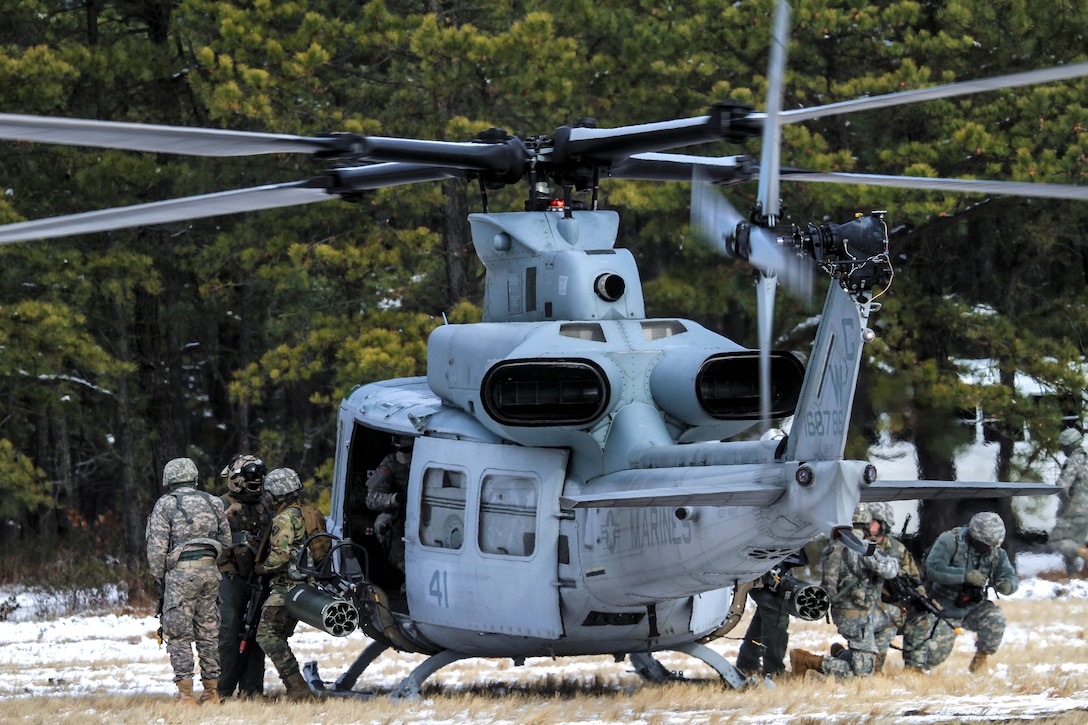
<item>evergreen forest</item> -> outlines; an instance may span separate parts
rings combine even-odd
[[[240,452],[298,470],[313,501],[328,501],[339,399],[362,382],[424,374],[427,334],[439,324],[479,319],[483,271],[471,247],[466,214],[480,209],[479,189],[469,182],[451,180],[367,192],[356,199],[7,246],[0,251],[0,537],[4,546],[108,555],[131,582],[140,576],[145,518],[158,495],[164,462],[183,455],[195,459],[211,491],[223,491],[220,469]],[[763,108],[773,0],[553,0],[547,3],[507,0],[0,0],[0,112],[309,135],[337,132],[463,141],[493,126],[525,138],[592,116],[607,127],[703,115],[712,103],[733,98]],[[793,222],[847,221],[856,212],[887,209],[896,275],[877,313],[852,420],[851,457],[863,458],[881,430],[918,446],[920,478],[955,479],[955,452],[973,433],[959,421],[982,409],[999,448],[1002,480],[1033,480],[1034,468],[1055,455],[1059,431],[1083,418],[1084,358],[1088,344],[1088,203],[817,184],[783,185],[784,208]],[[1088,59],[1088,4],[1074,0],[793,0],[784,108],[797,108],[1080,61]],[[1088,78],[809,121],[784,127],[782,163],[804,169],[1088,184],[1088,84]],[[0,224],[311,177],[322,167],[304,155],[214,159],[2,141],[0,155]],[[689,232],[689,184],[605,181],[601,205],[621,214],[621,242],[639,261],[650,316],[683,316],[754,347],[756,298],[749,268],[703,248]],[[779,293],[775,347],[807,351],[819,303]],[[759,154],[757,138],[741,148],[722,142],[691,151],[708,155]],[[491,193],[492,210],[517,210],[522,188]],[[753,203],[754,183],[726,191],[738,209]],[[985,383],[964,376],[964,360],[988,360]],[[1016,380],[1035,380],[1048,395],[1026,395]],[[922,523],[939,531],[951,514],[935,512]]]

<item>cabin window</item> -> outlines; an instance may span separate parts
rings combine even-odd
[[[521,557],[530,557],[535,551],[539,483],[534,479],[510,474],[489,474],[482,481],[479,523],[479,546],[482,553]]]
[[[686,327],[680,322],[676,320],[649,320],[641,323],[644,336],[647,341],[653,341],[678,335],[687,332]]]
[[[419,538],[422,545],[427,547],[457,550],[462,549],[464,541],[464,524],[466,500],[466,478],[464,472],[439,468],[427,468],[423,474],[423,486],[420,513]]]
[[[559,334],[567,337],[596,342],[605,342],[606,340],[601,324],[595,323],[581,322],[561,323]]]

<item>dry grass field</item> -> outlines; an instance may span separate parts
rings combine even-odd
[[[796,725],[823,723],[956,723],[1001,722],[1088,723],[1088,644],[1084,633],[1088,618],[1088,599],[1065,596],[1052,599],[1014,599],[1001,602],[1010,622],[1001,651],[993,658],[992,673],[972,677],[965,670],[973,649],[973,634],[961,635],[951,659],[928,676],[903,672],[900,655],[892,651],[884,675],[848,681],[781,678],[772,685],[736,691],[724,687],[708,666],[683,654],[663,653],[658,657],[668,669],[682,673],[687,680],[659,686],[642,682],[626,662],[617,663],[608,657],[531,660],[517,668],[508,660],[469,660],[449,666],[430,679],[419,701],[393,701],[386,694],[422,658],[387,653],[366,673],[358,688],[371,687],[374,697],[324,700],[302,704],[230,701],[218,707],[180,708],[170,701],[166,653],[149,644],[144,661],[126,661],[122,655],[103,653],[41,667],[13,666],[0,657],[0,681],[28,683],[23,695],[0,697],[0,723],[265,723],[328,723],[474,725],[478,723],[541,725],[580,723],[587,725],[669,725],[685,723],[778,723]],[[353,658],[364,639],[335,639],[304,630],[291,641],[301,661],[318,660],[324,678],[333,680]],[[831,624],[792,621],[791,645],[824,652],[836,636]],[[161,685],[145,692],[117,692],[136,670],[149,671]],[[725,638],[712,646],[733,661],[739,641]],[[270,695],[282,692],[270,670],[267,682]],[[55,684],[54,692],[33,685],[46,681]],[[733,633],[740,637],[746,620]]]

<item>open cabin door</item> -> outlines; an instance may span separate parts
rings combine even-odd
[[[406,580],[409,609],[416,622],[487,632],[556,639],[563,634],[559,608],[558,577],[559,498],[565,477],[567,454],[566,450],[529,448],[422,437],[416,440],[412,463],[405,535]]]

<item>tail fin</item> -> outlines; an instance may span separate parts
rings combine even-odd
[[[852,295],[834,281],[830,285],[796,411],[786,450],[786,460],[804,461],[841,459],[844,453],[854,394],[858,378],[865,330],[870,312],[870,299]]]

